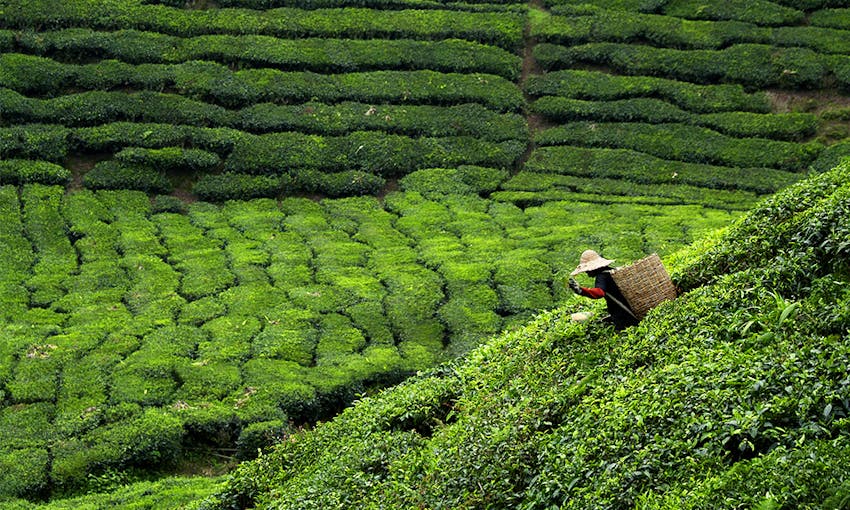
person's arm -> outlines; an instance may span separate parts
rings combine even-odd
[[[602,288],[594,287],[596,288],[581,287],[574,278],[569,278],[569,285],[573,292],[579,295],[587,297],[594,299],[599,299],[605,297],[605,292]]]
[[[581,292],[580,295],[594,299],[599,299],[605,297],[605,291],[602,289],[597,287],[593,288],[584,287],[580,287]]]

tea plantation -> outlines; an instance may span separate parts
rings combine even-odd
[[[674,507],[719,497],[790,507],[846,496],[845,453],[846,383],[832,379],[847,339],[845,317],[832,299],[845,294],[844,170],[830,171],[850,154],[850,1],[828,0],[701,3],[688,0],[540,1],[357,0],[0,0],[0,506],[69,508],[140,507],[425,508]],[[591,247],[624,264],[655,251],[666,258],[759,205],[720,240],[714,237],[679,254],[677,283],[694,294],[632,331],[617,335],[598,322],[571,325],[568,313],[580,307],[563,283],[582,250]],[[738,493],[742,478],[797,465],[805,479],[764,478],[762,492]],[[239,468],[223,487],[216,478],[167,476],[220,474],[282,440],[277,450]],[[804,403],[795,388],[817,388]],[[813,331],[803,347],[795,343],[801,331]],[[802,260],[820,268],[805,275]],[[771,348],[787,353],[771,362]]]

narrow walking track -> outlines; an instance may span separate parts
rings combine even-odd
[[[541,116],[531,112],[529,108],[534,98],[525,92],[525,85],[530,76],[544,74],[535,58],[533,50],[538,41],[531,34],[530,19],[524,28],[521,73],[518,85],[523,89],[526,105],[523,113],[526,119],[531,135],[527,149],[515,164],[514,173],[520,172],[536,147],[534,140],[534,135],[547,127],[545,119]],[[531,0],[528,5],[530,9],[535,9],[543,11],[547,11],[542,0]]]

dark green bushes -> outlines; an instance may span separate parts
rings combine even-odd
[[[330,105],[314,101],[292,106],[267,103],[251,106],[239,111],[231,126],[251,132],[292,131],[330,135],[339,135],[362,130],[375,130],[410,136],[444,137],[451,136],[471,136],[495,142],[509,140],[527,140],[528,128],[523,118],[515,114],[498,114],[476,103],[444,107],[420,105],[371,105],[362,103],[344,102]]]
[[[665,101],[649,98],[624,99],[609,101],[586,101],[555,96],[544,96],[533,103],[531,107],[534,112],[544,115],[549,119],[561,122],[579,120],[658,123],[681,122],[710,128],[716,131],[736,137],[751,137],[798,141],[814,134],[818,126],[818,120],[815,115],[803,113],[765,114],[749,112],[725,112],[705,114],[691,114]]]
[[[466,39],[494,45],[513,51],[519,47],[522,37],[523,18],[521,14],[456,12],[441,10],[407,10],[387,11],[355,8],[306,10],[290,8],[283,8],[266,11],[215,9],[199,11],[179,10],[153,5],[74,0],[61,5],[33,4],[22,6],[11,4],[4,8],[4,27],[14,28],[47,27],[54,29],[73,27],[112,30],[133,29],[159,32],[180,37],[189,37],[207,34],[252,34],[291,38],[319,37],[364,39],[368,38],[441,40],[451,38]]]
[[[658,76],[704,84],[719,83],[736,83],[755,88],[776,87],[811,89],[822,87],[831,73],[833,59],[802,48],[777,48],[765,45],[741,44],[721,50],[681,50],[654,48],[646,46],[611,43],[594,43],[569,48],[545,44],[535,46],[535,56],[545,69],[560,69],[582,63],[605,65],[625,74]]]
[[[140,90],[157,91],[172,87],[182,95],[231,108],[241,108],[261,102],[301,102],[312,101],[335,102],[346,100],[370,103],[393,102],[397,103],[447,105],[469,103],[479,103],[498,111],[518,111],[523,103],[522,94],[513,83],[499,76],[480,73],[442,73],[430,70],[353,72],[340,74],[318,74],[311,72],[286,72],[270,68],[233,71],[226,66],[211,62],[195,61],[178,64],[146,64],[134,65],[112,60],[85,65],[63,64],[40,57],[15,54],[5,54],[0,57],[0,85],[21,93],[57,93],[71,89],[106,90],[129,87]],[[62,77],[52,86],[42,74]],[[42,70],[29,73],[29,67]]]
[[[552,146],[535,149],[524,168],[532,172],[565,174],[591,178],[623,179],[642,184],[683,184],[706,188],[749,190],[761,194],[772,193],[800,179],[800,174],[765,168],[740,168],[708,165],[661,159],[645,153],[624,149],[597,149],[566,146]]]
[[[800,144],[753,138],[731,138],[708,129],[676,124],[608,123],[572,123],[541,132],[535,139],[539,145],[582,145],[590,147],[626,148],[654,155],[665,159],[737,167],[753,167],[764,166],[789,171],[804,171],[823,148],[819,143]]]
[[[308,168],[332,171],[347,170],[359,170],[387,177],[400,176],[422,167],[439,166],[454,166],[460,164],[478,164],[502,167],[511,166],[524,148],[522,144],[513,141],[494,143],[467,137],[445,138],[413,138],[370,132],[358,132],[344,137],[322,137],[291,133],[277,133],[249,138],[246,143],[237,145],[225,163],[225,170],[238,173],[263,174],[280,174],[294,168]]]
[[[129,189],[145,191],[151,193],[168,193],[172,191],[173,187],[165,174],[161,171],[153,169],[147,166],[135,164],[126,164],[116,161],[105,161],[98,164],[83,177],[83,184],[89,189],[108,189],[112,190],[123,189]]]
[[[45,160],[49,162],[57,162],[63,160],[68,151],[68,130],[60,126],[32,124],[34,125],[17,126],[8,128],[0,128],[0,158],[7,159],[24,159]]]
[[[216,154],[196,149],[185,149],[178,147],[166,147],[161,149],[129,148],[119,151],[115,156],[116,161],[129,165],[141,165],[162,172],[186,171],[191,172],[208,172],[220,165],[220,159]]]
[[[65,184],[70,180],[71,176],[70,171],[58,165],[51,163],[39,161],[25,160],[7,160],[5,161],[0,161],[0,184],[19,184],[38,183],[50,185],[55,184]]]
[[[377,39],[362,40],[318,38],[279,39],[268,36],[238,35],[206,35],[184,38],[151,32],[128,30],[113,32],[97,32],[81,28],[55,32],[23,33],[17,40],[21,48],[42,55],[52,55],[82,59],[90,57],[117,59],[131,64],[154,63],[178,63],[195,60],[205,60],[250,66],[274,67],[283,70],[306,70],[324,73],[362,71],[378,69],[397,70],[429,69],[446,72],[480,72],[494,74],[512,80],[518,78],[520,58],[502,49],[474,42],[455,39],[432,41]]]
[[[274,197],[281,193],[283,186],[283,179],[280,177],[260,175],[251,175],[231,173],[205,175],[199,178],[193,186],[192,192],[203,200],[218,202],[228,200],[245,200],[263,197]]]
[[[618,76],[600,72],[579,70],[563,70],[530,77],[525,86],[527,92],[535,96],[552,95],[575,99],[592,100],[610,100],[645,97],[661,98],[688,111],[699,113],[730,111],[769,112],[770,106],[767,96],[761,93],[748,93],[739,85],[700,85],[654,77],[640,76]]]
[[[528,129],[525,120],[518,114],[501,114],[475,103],[447,106],[409,105],[374,105],[352,102],[344,102],[332,105],[311,101],[297,105],[279,105],[265,103],[249,106],[237,111],[229,111],[219,106],[192,100],[176,95],[145,91],[134,93],[95,91],[67,95],[51,99],[30,99],[10,89],[0,89],[0,104],[6,118],[17,123],[49,122],[71,127],[93,126],[116,122],[163,123],[201,127],[229,127],[249,132],[292,131],[329,135],[341,135],[360,130],[375,130],[411,136],[472,136],[496,142],[508,140],[528,140]]]
[[[725,2],[721,5],[707,5],[691,0],[672,0],[664,4],[663,11],[665,15],[682,18],[708,20],[734,20],[769,26],[788,25],[795,25],[801,23],[805,17],[805,13],[798,9],[780,6],[773,2],[762,0],[734,0]]]

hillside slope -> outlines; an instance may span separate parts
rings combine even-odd
[[[677,300],[659,307],[639,326],[618,334],[598,321],[571,323],[566,308],[543,314],[526,327],[510,331],[461,360],[408,381],[377,396],[364,399],[332,421],[287,438],[275,451],[241,467],[217,496],[202,505],[208,508],[259,507],[292,508],[712,508],[842,508],[850,498],[850,285],[850,164],[845,164],[770,197],[715,240],[706,241],[681,257],[673,276],[685,293]]]

